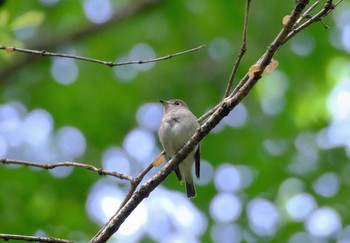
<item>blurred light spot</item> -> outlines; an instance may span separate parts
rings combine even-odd
[[[215,196],[211,202],[209,212],[210,210],[211,217],[216,221],[222,223],[229,223],[234,221],[240,216],[242,209],[242,204],[239,198],[231,194],[225,193],[220,193]]]
[[[5,157],[7,153],[8,147],[8,145],[6,140],[0,133],[0,157]]]
[[[293,38],[290,43],[292,51],[296,54],[302,56],[307,56],[311,54],[314,50],[316,45],[316,43],[314,39],[311,35],[305,33],[301,33]]]
[[[55,168],[51,170],[49,170],[50,174],[51,174],[55,177],[58,178],[62,178],[66,177],[70,175],[74,169],[74,167],[58,167],[56,168]]]
[[[240,226],[235,224],[230,224],[224,225],[218,224],[214,224],[212,227],[211,232],[211,236],[212,242],[219,243],[238,243],[243,242],[242,239],[242,230]]]
[[[265,141],[264,139],[263,145],[266,150],[270,155],[275,156],[280,156],[286,152],[288,150],[289,146],[288,141],[285,139],[266,139]]]
[[[47,237],[47,235],[45,231],[40,229],[36,231],[34,235],[40,237]]]
[[[242,126],[246,122],[247,118],[248,115],[247,110],[244,105],[245,104],[239,103],[235,108],[235,109],[230,112],[223,120],[226,124],[232,127],[238,127]]]
[[[255,175],[256,177],[256,172],[250,167],[243,165],[237,165],[236,167],[240,173],[241,177],[240,175],[241,181],[240,180],[241,188],[242,189],[249,187],[252,183],[254,179]]]
[[[248,204],[247,211],[250,226],[251,230],[257,234],[262,236],[266,236],[273,235],[276,231],[279,215],[275,205],[268,201],[264,199],[260,198],[255,198]]]
[[[186,0],[185,3],[185,5],[189,11],[190,12],[194,14],[201,14],[207,10],[208,8],[208,0]]]
[[[314,171],[317,167],[318,159],[318,157],[308,155],[300,154],[295,154],[297,155],[293,156],[292,162],[288,164],[287,168],[290,173],[294,173],[300,175]]]
[[[341,33],[341,39],[344,49],[348,52],[350,52],[350,24],[348,26],[344,27],[344,28]]]
[[[227,58],[230,54],[230,43],[227,39],[221,37],[213,39],[209,45],[208,50],[209,55],[213,60],[218,62],[227,59]]]
[[[207,219],[205,215],[201,211],[182,193],[175,193],[176,196],[170,197],[174,200],[172,206],[176,209],[173,211],[175,214],[175,224],[181,231],[189,233],[195,236],[199,236],[203,234],[206,230],[207,226]],[[179,204],[182,200],[182,204]],[[180,201],[180,197],[182,198]],[[173,217],[173,215],[170,216]]]
[[[28,41],[28,39],[35,37],[35,36],[37,33],[37,26],[25,26],[25,27],[14,29],[13,28],[13,33],[18,40],[23,41]]]
[[[176,232],[165,236],[158,242],[161,243],[200,243],[200,241],[196,239],[193,235],[189,234],[190,233],[185,234],[181,232]]]
[[[21,113],[25,113],[24,111],[22,112],[19,111],[14,103],[9,103],[5,105],[0,105],[0,135],[2,134],[3,137],[8,145],[14,147],[14,146],[18,146],[23,142],[24,136],[22,129]]]
[[[40,2],[44,5],[53,5],[57,4],[60,0],[40,0]]]
[[[143,228],[147,222],[148,218],[147,209],[144,204],[139,204],[120,227],[118,231],[119,234],[130,236],[135,236],[133,235],[143,233]],[[111,210],[110,209],[112,205],[116,205],[115,202],[111,202],[111,203],[106,204],[104,208]],[[114,197],[110,197],[113,199],[114,200]],[[115,213],[114,211],[113,214]]]
[[[153,49],[150,45],[143,43],[138,43],[140,44],[136,44],[131,50],[129,54],[129,59],[133,61],[137,61],[153,59],[157,57],[156,56],[155,53]],[[155,63],[156,62],[149,62],[151,63],[140,64],[132,65],[132,66],[135,70],[142,71],[147,71],[154,67]]]
[[[223,121],[221,122],[214,127],[211,131],[211,133],[219,133],[223,131],[225,127],[225,123]]]
[[[313,197],[309,194],[305,193],[301,193],[295,195],[289,199],[286,205],[286,210],[289,216],[295,220],[298,221],[304,221],[316,207],[317,206],[315,201]]]
[[[144,161],[142,160],[147,160],[152,154],[152,153],[156,146],[155,143],[155,139],[152,133],[149,131],[145,129],[139,128],[137,128],[128,133],[124,140],[124,145],[123,145],[126,152],[131,156],[140,162]]]
[[[339,29],[342,29],[349,25],[350,25],[350,10],[349,5],[344,5],[343,8],[337,8],[336,11],[338,13],[333,15],[334,19],[334,20],[336,24]]]
[[[102,158],[103,167],[107,170],[117,171],[117,172],[129,175],[131,174],[131,165],[127,155],[122,149],[115,147],[111,147],[106,150],[103,155]]]
[[[144,104],[138,109],[136,117],[138,122],[140,126],[150,130],[154,132],[158,130],[163,113],[163,109],[161,105],[156,103],[147,103],[145,104]]]
[[[115,183],[111,183],[106,180],[108,179],[101,179],[94,185],[89,194],[86,205],[87,210],[90,217],[96,222],[101,225],[105,224],[115,213],[120,205],[120,204],[124,198],[126,193],[121,190],[117,187]],[[138,242],[144,233],[144,228],[148,219],[147,209],[144,204],[140,204],[130,215],[121,226],[116,237],[118,241],[125,242]]]
[[[149,214],[152,215],[152,221],[153,222],[148,225],[147,230],[148,233],[152,239],[157,241],[158,242],[162,239],[166,237],[168,235],[173,231],[171,224],[170,215],[167,214],[162,211],[162,200],[160,200],[158,205],[151,205],[149,208],[150,211]],[[161,208],[160,211],[156,209]],[[158,199],[160,199],[159,196]]]
[[[341,80],[340,80],[338,84],[334,87],[329,96],[328,101],[328,110],[332,115],[333,119],[336,121],[349,121],[350,119],[350,78],[345,78]],[[350,64],[347,64],[349,65],[342,67],[348,69],[350,68]]]
[[[212,165],[207,161],[203,160],[201,160],[200,169],[200,179],[197,179],[195,176],[196,184],[197,184],[202,186],[207,185],[213,180],[214,169]]]
[[[288,166],[288,170],[293,173],[300,174],[300,175],[308,172],[313,171],[317,168],[317,164],[319,161],[319,156],[318,151],[319,149],[316,143],[316,137],[313,133],[309,132],[304,132],[299,134],[295,140],[295,145],[298,150],[299,153],[294,156],[293,159],[292,164],[291,162]]]
[[[320,208],[314,212],[310,216],[305,223],[305,227],[308,232],[315,237],[326,238],[336,234],[340,232],[341,226],[341,220],[337,212],[333,209],[329,207],[322,207],[324,208]]]
[[[219,191],[231,192],[235,192],[241,189],[242,183],[241,184],[242,179],[239,171],[236,167],[232,165],[227,163],[222,163],[217,169],[215,175],[214,182],[217,189]]]
[[[350,225],[349,225],[345,227],[344,227],[340,234],[339,234],[337,243],[350,243]]]
[[[184,193],[181,193],[177,191],[164,190],[162,187],[158,187],[152,194],[152,198],[149,199],[147,206],[150,210],[149,215],[155,215],[159,216],[159,214],[165,215],[169,218],[164,222],[171,224],[169,226],[172,232],[193,237],[202,235],[205,231],[207,226],[207,219],[203,213],[186,197]],[[161,225],[151,225],[157,229],[161,228],[168,229],[168,228]],[[161,234],[168,233],[170,232],[164,232]]]
[[[318,156],[318,148],[316,143],[316,139],[314,134],[310,132],[303,132],[299,134],[298,135],[295,140],[295,145],[299,152],[300,153],[309,157],[312,157],[317,158]]]
[[[288,200],[293,196],[302,192],[303,192],[305,187],[303,182],[299,179],[295,178],[289,178],[282,182],[281,186],[280,184],[279,193],[279,197],[281,197],[282,201],[284,201]]]
[[[70,59],[62,58],[53,58],[53,61],[51,69],[51,73],[54,79],[59,83],[65,85],[71,84],[77,79],[78,73],[78,69],[77,65],[74,60]]]
[[[298,233],[294,233],[289,240],[288,243],[310,243],[312,242],[317,243],[312,240],[314,240],[313,237],[311,237],[308,233],[304,232],[296,232]]]
[[[91,190],[90,190],[86,204],[87,211],[91,219],[97,223],[101,225],[105,224],[110,217],[115,213],[123,199],[125,195],[114,183],[108,183],[106,179],[101,179],[95,183]]]
[[[23,131],[25,140],[32,145],[43,143],[44,143],[48,140],[49,136],[53,129],[53,120],[51,116],[47,111],[40,109],[36,109],[29,113],[28,115],[23,122]]]
[[[331,122],[329,126],[329,127],[326,128],[320,131],[318,135],[318,144],[323,148],[327,149],[341,146],[345,146],[347,150],[349,157],[350,155],[350,139],[349,141],[350,134],[349,123],[350,121],[346,121],[342,122]]]
[[[331,28],[333,29],[329,29],[328,36],[329,43],[330,43],[333,48],[338,49],[343,49],[343,45],[341,39],[341,32],[340,30],[336,28]]]
[[[84,10],[87,17],[91,22],[98,24],[104,23],[108,21],[111,17],[113,12],[111,4],[109,0],[85,0],[84,6]]]
[[[135,78],[137,75],[138,71],[133,68],[132,65],[121,65],[123,66],[119,66],[113,69],[115,75],[119,82],[128,82]],[[128,57],[126,56],[119,58],[115,61],[118,62],[125,62],[130,61]]]
[[[260,97],[262,102],[262,108],[265,114],[270,115],[274,115],[280,112],[284,109],[285,103],[285,94],[289,87],[289,82],[287,76],[281,71],[276,70],[269,75],[264,77],[263,80],[257,88]]]
[[[339,191],[340,183],[337,174],[329,172],[330,173],[326,173],[319,177],[313,184],[313,188],[315,191],[317,193],[322,196],[327,197],[332,197]]]
[[[59,129],[56,136],[58,149],[66,156],[70,157],[73,159],[77,158],[81,156],[85,153],[86,145],[86,143],[84,135],[77,128],[68,126],[67,127],[63,127]]]

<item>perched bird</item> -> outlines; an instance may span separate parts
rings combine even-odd
[[[173,100],[166,101],[160,100],[160,101],[164,108],[164,112],[158,132],[161,143],[166,153],[169,158],[173,157],[193,135],[200,126],[195,116],[188,108],[188,107],[184,101],[177,99],[171,99]],[[198,145],[174,170],[180,182],[185,181],[186,187],[187,197],[192,198],[196,197],[196,191],[194,185],[192,171],[193,164],[195,161],[195,173],[198,179],[200,176],[200,146]]]

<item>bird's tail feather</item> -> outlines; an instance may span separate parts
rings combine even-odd
[[[193,182],[189,183],[186,180],[186,189],[187,197],[190,198],[195,198],[196,196],[196,192]]]

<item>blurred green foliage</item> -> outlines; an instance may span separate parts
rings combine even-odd
[[[148,72],[139,72],[131,82],[121,82],[115,78],[113,68],[83,61],[76,61],[80,72],[74,84],[63,85],[56,82],[50,74],[52,58],[29,56],[25,54],[1,52],[0,67],[0,102],[16,100],[26,105],[28,109],[43,108],[51,113],[56,128],[67,125],[77,126],[87,138],[87,152],[80,160],[100,166],[101,155],[106,146],[121,145],[126,134],[136,126],[135,112],[143,103],[176,97],[185,100],[198,117],[219,101],[223,94],[235,58],[239,51],[244,13],[244,1],[161,1],[148,9],[107,27],[97,28],[74,39],[69,38],[73,33],[92,24],[85,17],[81,1],[64,0],[52,6],[46,6],[37,1],[6,1],[0,8],[0,45],[36,47],[40,50],[40,45],[51,48],[46,51],[63,52],[75,47],[76,54],[108,61],[114,61],[128,53],[136,43],[146,43],[154,48],[157,56],[163,56],[204,44],[208,46],[214,38],[225,37],[230,43],[229,55],[221,61],[214,61],[208,54],[208,48],[158,63]],[[332,15],[324,19],[331,29],[327,30],[318,23],[304,31],[315,40],[315,48],[309,56],[299,56],[291,50],[290,44],[286,44],[274,58],[279,61],[278,70],[287,75],[288,87],[285,93],[285,105],[282,111],[274,115],[266,115],[261,108],[261,100],[264,96],[261,85],[269,76],[265,76],[253,91],[243,102],[248,112],[248,120],[242,127],[235,129],[227,127],[221,132],[207,136],[202,143],[202,157],[216,167],[223,162],[252,166],[257,174],[252,185],[244,190],[245,198],[263,197],[277,203],[279,186],[286,178],[293,177],[301,179],[305,184],[305,190],[316,197],[318,205],[328,205],[339,209],[343,222],[350,222],[348,191],[350,187],[344,168],[349,168],[347,158],[343,148],[320,150],[318,165],[307,173],[300,174],[292,173],[288,168],[298,152],[294,141],[301,132],[315,134],[330,122],[331,117],[326,108],[328,94],[337,82],[328,76],[328,66],[333,58],[343,58],[349,62],[349,55],[331,45],[329,41],[330,32],[335,26]],[[51,176],[48,171],[34,170],[29,168],[13,169],[0,164],[0,233],[32,234],[40,228],[53,237],[70,238],[78,230],[91,237],[99,227],[90,221],[85,210],[85,203],[89,187],[100,177],[87,171],[76,169],[72,175],[63,179],[57,179]],[[293,1],[253,1],[249,24],[247,51],[236,77],[236,83],[258,59],[281,28],[283,16],[287,15],[293,6]],[[327,170],[339,174],[342,182],[340,192],[331,198],[320,197],[312,191],[312,181]],[[204,212],[208,214],[208,203],[215,194],[214,185],[198,187],[199,196],[192,201]],[[263,145],[266,139],[280,139],[286,142],[288,150],[280,156],[273,156],[267,152]],[[303,228],[303,223],[283,222],[276,236],[277,242],[286,242],[292,233]],[[16,28],[26,28],[34,33],[24,41],[16,38]],[[5,70],[25,56],[30,59],[5,75]],[[113,3],[116,11],[134,3],[130,0]],[[163,183],[174,188],[175,178],[171,176]],[[247,227],[247,220],[243,214],[238,222]],[[209,232],[203,236],[203,242],[210,242]]]

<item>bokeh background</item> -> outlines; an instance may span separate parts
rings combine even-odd
[[[158,99],[180,98],[187,102],[194,114],[201,116],[221,99],[233,64],[240,47],[245,1],[207,0],[164,1],[156,0],[39,0],[23,1],[3,0],[0,7],[0,44],[79,55],[109,61],[141,60],[164,56],[205,44],[205,49],[157,63],[110,68],[102,65],[69,59],[44,57],[0,51],[0,157],[44,163],[64,161],[78,161],[136,176],[162,151],[156,134],[162,114]],[[263,77],[249,95],[202,142],[202,177],[197,182],[198,197],[192,200],[186,198],[183,187],[172,173],[133,213],[109,242],[342,242],[350,242],[350,2],[344,0],[336,10],[323,21],[329,29],[318,23],[299,34],[281,49],[275,58],[281,64],[272,74]],[[117,209],[130,186],[126,181],[100,175],[78,168],[58,168],[50,171],[19,166],[0,165],[0,233],[8,233],[58,237],[86,243]],[[282,19],[293,7],[294,1],[252,1],[247,45],[248,50],[237,73],[236,83],[258,59],[282,27]],[[154,168],[144,180],[155,174],[160,168]]]

